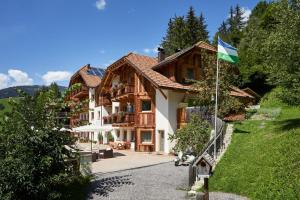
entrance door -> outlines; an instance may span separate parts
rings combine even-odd
[[[164,145],[165,135],[164,130],[159,130],[159,139],[160,143],[159,144],[159,151],[164,152]]]

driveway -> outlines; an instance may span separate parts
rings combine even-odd
[[[186,193],[185,189],[187,184],[188,171],[188,167],[181,166],[179,167],[175,167],[173,162],[164,163],[135,169],[119,171],[119,172],[104,173],[97,174],[95,179],[90,186],[88,197],[89,199],[104,200],[175,200],[179,200],[186,199]],[[146,163],[149,158],[145,155],[145,161]]]
[[[156,164],[169,162],[174,160],[174,156],[166,155],[159,155],[155,152],[151,153],[143,152],[136,152],[128,150],[114,150],[114,158],[104,159],[100,159],[99,161],[92,163],[92,173],[95,174],[100,174],[117,171],[143,167],[152,165],[156,165]]]

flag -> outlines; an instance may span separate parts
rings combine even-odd
[[[219,38],[218,39],[218,51],[217,55],[218,59],[221,59],[232,63],[236,63],[239,62],[238,54],[237,53],[237,49],[228,44],[224,42]]]

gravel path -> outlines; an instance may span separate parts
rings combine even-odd
[[[98,174],[95,180],[91,185],[89,195],[89,199],[104,200],[174,200],[179,200],[186,199],[186,193],[185,189],[187,184],[188,167],[181,166],[179,167],[175,167],[173,161],[168,163],[160,164],[152,166],[129,170],[123,171],[104,174]]]

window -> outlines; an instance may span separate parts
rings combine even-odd
[[[119,107],[117,105],[115,108],[115,113],[118,113],[119,111]]]
[[[142,131],[141,134],[141,142],[144,143],[152,143],[152,132],[150,131]]]
[[[91,112],[91,120],[94,120],[94,112]]]
[[[124,134],[123,139],[125,141],[127,141],[127,132],[128,131],[124,130]]]
[[[116,135],[119,140],[120,135],[120,131],[118,130],[117,129]]]
[[[193,68],[188,68],[186,71],[186,79],[193,79],[191,80],[195,79],[194,70]]]
[[[142,100],[141,104],[141,108],[142,112],[145,111],[151,111],[151,101],[149,100]]]

